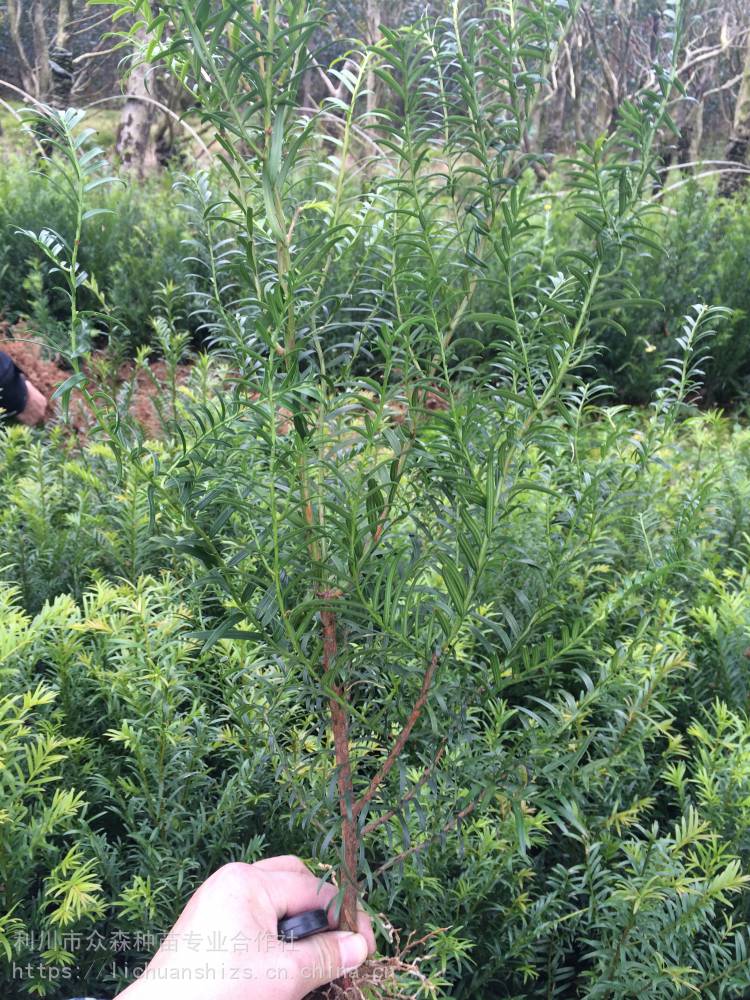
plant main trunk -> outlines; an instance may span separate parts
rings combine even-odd
[[[349,739],[349,721],[346,706],[346,689],[340,685],[335,685],[332,690],[334,695],[329,702],[338,779],[338,790],[342,827],[342,864],[339,874],[339,882],[344,890],[339,926],[341,930],[357,931],[357,875],[359,844],[354,798]],[[321,620],[323,631],[323,670],[328,673],[334,664],[338,651],[336,616],[332,610],[321,611]],[[328,592],[325,596],[335,596]]]

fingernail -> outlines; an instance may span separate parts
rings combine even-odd
[[[339,932],[339,943],[341,963],[345,971],[350,971],[359,967],[367,958],[368,950],[367,942],[363,935],[353,932]]]

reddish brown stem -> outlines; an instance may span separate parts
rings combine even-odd
[[[342,824],[342,838],[343,856],[339,879],[344,892],[339,925],[342,930],[357,931],[357,869],[359,842],[354,804],[353,783],[349,741],[349,721],[346,706],[346,689],[340,685],[332,685],[333,696],[329,701],[336,764],[338,773],[338,791]],[[323,610],[321,614],[323,637],[323,669],[326,674],[332,669],[338,652],[336,614],[330,610]],[[339,596],[338,592],[328,592],[320,595],[327,598]]]
[[[385,761],[378,772],[371,780],[367,789],[353,807],[353,814],[355,818],[359,815],[364,807],[372,800],[381,784],[384,782],[404,748],[420,716],[428,697],[431,684],[439,662],[439,654],[437,650],[433,655],[430,663],[424,675],[420,693],[403,728],[393,745]]]

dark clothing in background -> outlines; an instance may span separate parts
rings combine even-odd
[[[0,409],[14,415],[22,412],[26,406],[28,395],[25,379],[23,375],[9,356],[3,352],[0,352]]]

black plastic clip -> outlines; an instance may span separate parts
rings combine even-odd
[[[278,934],[280,939],[290,943],[300,940],[329,929],[328,917],[326,911],[322,909],[315,909],[281,919],[278,923]]]

